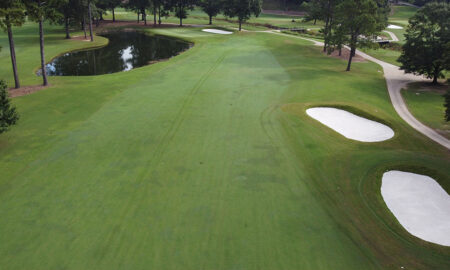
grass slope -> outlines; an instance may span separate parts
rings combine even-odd
[[[397,269],[401,266],[411,269],[449,268],[450,249],[426,243],[408,234],[387,209],[380,195],[380,181],[383,171],[392,167],[427,173],[435,177],[446,190],[450,192],[450,154],[412,129],[397,116],[391,105],[379,67],[371,63],[355,63],[353,72],[344,72],[345,61],[326,57],[308,42],[299,39],[263,33],[239,33],[229,36],[206,34],[195,28],[172,29],[154,29],[158,33],[188,38],[196,44],[192,49],[168,61],[121,73],[90,77],[50,77],[53,87],[30,95],[14,99],[22,118],[18,125],[0,137],[0,265],[11,269]],[[395,139],[381,143],[367,144],[348,140],[305,115],[305,109],[310,106],[332,104],[346,106],[384,120],[396,131]],[[39,64],[38,54],[32,53],[38,45],[33,24],[17,29],[18,58],[23,69],[34,70]],[[48,28],[47,56],[51,58],[70,48],[88,46],[83,41],[64,41],[59,30]],[[20,72],[25,83],[38,81],[31,72]],[[0,59],[1,66],[10,65],[3,50]],[[10,78],[10,73],[3,69],[0,76]]]
[[[402,91],[402,95],[406,102],[411,113],[418,119],[430,127],[435,129],[448,138],[450,138],[450,124],[445,121],[445,106],[444,108],[445,99],[444,95],[445,91],[445,86],[441,87],[441,91],[431,91],[428,89],[424,89],[422,85],[412,84],[407,89]]]

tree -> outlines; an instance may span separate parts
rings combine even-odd
[[[142,16],[142,20],[143,20],[145,25],[147,25],[147,15],[146,11],[150,8],[151,4],[150,0],[129,0],[127,6],[126,4],[126,8],[130,10],[134,10],[138,15],[138,24],[139,22],[139,14],[143,15]]]
[[[323,8],[321,4],[323,3],[322,1],[318,0],[312,0],[308,2],[303,2],[301,6],[304,11],[306,12],[306,16],[304,17],[304,21],[308,22],[309,21],[313,21],[315,26],[317,20],[322,20],[322,12]]]
[[[44,2],[40,0],[25,0],[26,8],[27,6],[27,11],[29,18],[33,20],[38,22],[39,26],[40,53],[41,59],[41,66],[43,81],[43,85],[47,87],[48,83],[47,76],[45,66],[44,43],[44,38],[43,23],[45,19],[52,22],[56,22],[60,15],[57,10],[57,0],[48,0]]]
[[[334,50],[337,49],[339,53],[338,54],[340,57],[342,54],[342,49],[344,46],[348,41],[348,36],[346,35],[345,28],[339,23],[333,23],[330,30],[329,38],[328,53],[330,53]]]
[[[82,23],[82,17],[84,13],[84,8],[88,5],[84,2],[87,0],[55,0],[58,4],[58,12],[62,15],[62,19],[58,22],[64,25],[66,37],[65,35],[65,39],[70,39],[70,31],[69,27],[78,21]]]
[[[90,40],[92,43],[94,40],[93,34],[92,21],[92,0],[88,0],[87,5],[88,3],[88,14],[89,24]]]
[[[223,10],[225,15],[232,18],[237,16],[239,23],[239,31],[243,30],[242,29],[242,23],[246,21],[253,15],[258,17],[261,12],[261,7],[262,5],[261,0],[228,0],[224,2]]]
[[[98,4],[96,5],[100,8],[101,8],[105,10],[112,10],[113,22],[115,22],[115,8],[119,6],[123,2],[120,0],[99,0]]]
[[[0,134],[7,131],[8,130],[10,126],[15,125],[19,118],[15,107],[11,106],[10,100],[8,96],[7,87],[6,83],[2,80],[0,80]]]
[[[344,29],[342,29],[348,36],[349,40],[350,54],[346,71],[350,71],[351,67],[352,59],[355,54],[357,47],[361,47],[371,45],[374,43],[368,38],[375,35],[385,27],[387,23],[385,20],[384,9],[380,9],[374,0],[343,0],[343,2],[338,5],[336,15],[335,23]]]
[[[196,4],[196,0],[173,0],[171,5],[175,12],[175,15],[178,19],[179,17],[179,25],[181,26],[183,25],[182,22],[183,19],[187,18],[187,14],[188,16],[187,10],[192,10],[194,7],[195,2]]]
[[[220,0],[200,0],[199,3],[199,4],[201,8],[209,17],[209,23],[211,26],[212,22],[212,18],[218,15],[221,10],[222,6],[222,1]]]
[[[332,25],[333,25],[336,11],[338,4],[343,0],[312,0],[309,2],[305,2],[301,5],[307,10],[307,15],[304,20],[307,21],[314,21],[314,25],[317,20],[321,20],[325,22],[324,28],[320,31],[324,34],[324,42],[323,51],[326,52],[329,45],[331,37]]]
[[[408,73],[420,74],[433,79],[433,84],[437,84],[439,78],[443,78],[443,70],[450,70],[450,8],[450,4],[446,3],[434,3],[427,4],[419,10],[409,21],[409,25],[405,35],[406,39],[401,56],[398,60],[401,64],[401,69]]]
[[[8,36],[10,51],[10,55],[13,69],[15,84],[15,88],[20,88],[20,83],[18,75],[16,59],[15,50],[14,40],[12,30],[12,26],[20,26],[24,23],[25,19],[24,7],[21,1],[15,0],[2,0],[0,3],[0,27],[3,31],[7,32]]]

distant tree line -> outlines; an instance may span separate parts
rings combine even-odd
[[[324,42],[323,51],[330,53],[335,50],[339,50],[339,55],[346,44],[350,49],[347,67],[347,71],[350,71],[352,60],[358,47],[373,46],[372,37],[376,36],[379,32],[386,28],[389,9],[390,11],[388,0],[311,0],[302,4],[307,13],[305,21],[314,21],[314,23],[318,20],[323,21],[325,24],[321,31],[324,38]]]

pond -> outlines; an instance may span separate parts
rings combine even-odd
[[[190,48],[191,44],[177,39],[155,35],[149,35],[142,32],[134,31],[126,31],[122,32],[114,32],[101,35],[109,39],[108,45],[100,48],[70,52],[56,58],[46,65],[46,70],[48,75],[59,76],[79,76],[107,74],[124,71],[154,63],[161,60],[170,58]]]

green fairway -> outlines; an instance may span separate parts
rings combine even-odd
[[[445,86],[440,87],[440,91],[430,91],[430,86],[422,86],[415,84],[411,84],[408,89],[403,91],[402,94],[407,104],[409,109],[414,116],[422,122],[436,130],[448,138],[450,138],[450,124],[445,121],[445,109],[444,105],[445,101],[444,95],[445,91]]]
[[[392,13],[389,17],[389,22],[405,27],[408,25],[408,20],[417,12],[418,8],[410,6],[394,6],[390,9],[392,9],[391,13]]]
[[[310,42],[291,36],[244,32],[226,36],[203,33],[200,28],[145,28],[155,33],[180,37],[196,44],[193,48],[169,60],[130,71],[100,76],[78,77],[50,77],[52,87],[30,95],[12,99],[21,116],[19,124],[0,137],[0,268],[11,269],[290,269],[450,269],[450,248],[428,243],[412,236],[399,224],[383,202],[380,192],[381,176],[388,169],[402,169],[431,175],[450,193],[450,152],[418,133],[401,120],[392,107],[380,67],[370,62],[352,64],[353,71],[345,73],[346,61],[325,56]],[[393,139],[378,143],[365,143],[349,140],[307,116],[305,108],[321,105],[343,106],[389,125],[396,133]],[[15,30],[20,74],[24,85],[37,84],[41,80],[32,73],[39,67],[39,58],[36,25],[28,24]],[[60,27],[46,27],[46,54],[48,60],[68,50],[107,43],[105,39],[97,37],[96,43],[66,40]],[[0,34],[0,76],[12,84],[7,38]]]
[[[285,28],[296,28],[319,29],[323,26],[323,22],[317,21],[315,25],[313,22],[304,22],[303,17],[292,15],[293,16],[286,15],[266,14],[262,13],[259,17],[250,19],[243,27],[246,30],[266,30],[269,25],[271,26]],[[199,8],[196,8],[188,12],[189,13],[188,18],[184,19],[182,23],[189,24],[207,25],[209,22],[209,16]],[[224,15],[220,14],[213,18],[213,25],[216,26],[238,28],[237,18],[226,18]],[[125,20],[129,21],[133,20],[137,20],[137,16],[134,12],[126,10],[122,8],[118,8],[115,13],[116,19],[119,20]],[[162,17],[162,23],[167,23],[178,24],[180,20],[174,16],[173,14],[166,18]],[[149,24],[153,22],[153,15],[148,15],[147,19]],[[103,17],[110,20],[112,19],[112,13],[109,13]]]

